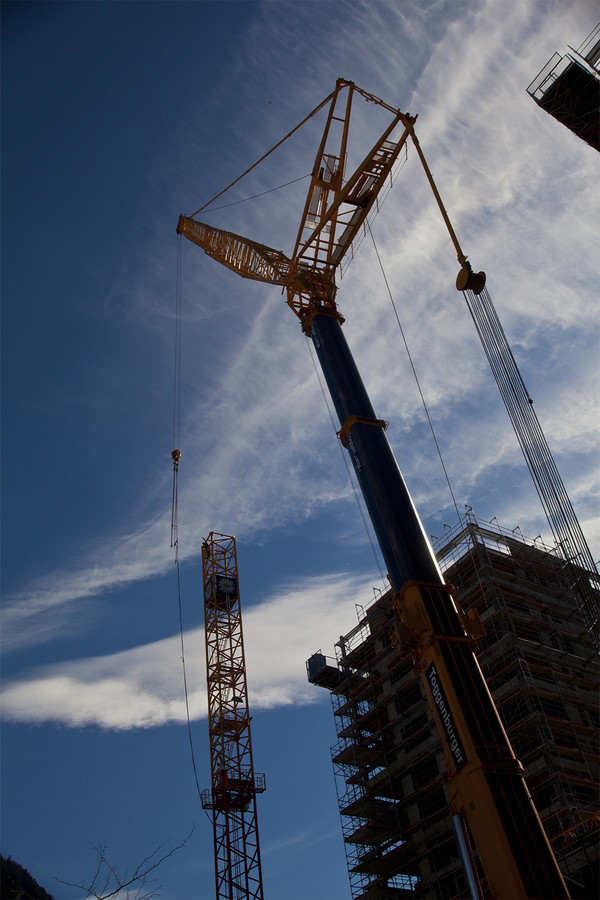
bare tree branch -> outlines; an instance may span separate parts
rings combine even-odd
[[[89,883],[76,883],[57,878],[60,883],[85,891],[88,897],[97,900],[110,900],[122,891],[126,891],[126,900],[150,900],[158,895],[161,886],[150,887],[157,879],[149,877],[163,862],[187,844],[195,829],[195,824],[184,840],[162,855],[157,856],[168,845],[168,841],[163,842],[151,853],[139,862],[130,877],[126,869],[123,875],[119,875],[117,868],[110,862],[107,856],[107,847],[103,844],[93,846],[96,851],[98,865],[93,877]],[[136,885],[135,893],[131,894],[129,889]]]

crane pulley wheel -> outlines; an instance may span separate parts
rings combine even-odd
[[[479,295],[484,289],[486,281],[486,276],[484,272],[474,273],[469,262],[466,262],[459,272],[456,281],[456,286],[457,290],[463,292],[470,289],[475,295]]]

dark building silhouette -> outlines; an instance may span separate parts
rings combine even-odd
[[[600,75],[598,69],[600,57],[600,24],[588,37],[578,51],[571,51],[563,55],[556,52],[528,87],[527,91],[537,104],[592,147],[600,151],[600,126],[599,119],[600,97]]]

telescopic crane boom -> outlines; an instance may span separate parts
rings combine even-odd
[[[287,301],[312,340],[340,422],[340,438],[350,455],[395,592],[395,633],[400,652],[411,652],[415,670],[424,685],[445,749],[452,813],[468,821],[492,896],[499,898],[568,898],[567,890],[524,780],[522,766],[515,757],[474,654],[475,635],[482,630],[478,622],[460,613],[444,581],[384,431],[387,423],[377,418],[341,329],[343,319],[335,305],[335,274],[375,202],[409,136],[416,146],[456,248],[461,269],[456,287],[481,292],[486,276],[473,273],[458,244],[414,134],[415,118],[403,113],[341,78],[331,98],[327,123],[312,172],[312,179],[292,256],[181,216],[177,231],[203,248],[207,253],[243,277],[283,286],[287,293]],[[393,119],[355,171],[346,180],[344,170],[352,100],[356,93],[386,109]],[[392,141],[393,132],[400,127],[401,137]]]

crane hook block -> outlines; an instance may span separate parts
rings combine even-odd
[[[456,287],[458,291],[471,290],[476,296],[482,292],[486,282],[486,277],[485,272],[473,273],[470,263],[466,262],[459,272],[456,281]]]
[[[177,469],[181,456],[181,451],[178,449],[172,451],[171,455],[173,460],[173,462],[175,469]]]

